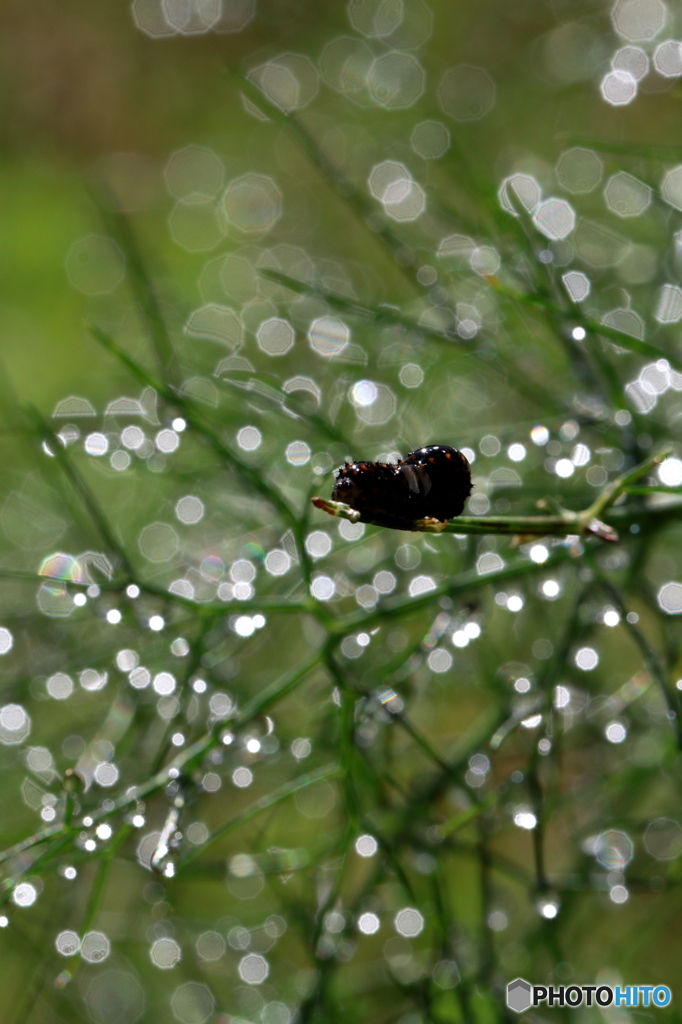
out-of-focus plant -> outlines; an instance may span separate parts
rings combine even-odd
[[[670,169],[661,193],[647,183],[662,155],[571,139],[555,172],[572,198],[544,198],[534,175],[513,169],[501,183],[472,167],[463,141],[423,110],[411,128],[412,156],[441,161],[441,174],[421,185],[402,159],[376,154],[366,179],[337,159],[295,101],[307,81],[305,59],[288,53],[235,79],[245,105],[282,146],[297,146],[291,161],[368,241],[364,265],[313,256],[291,240],[307,231],[305,218],[269,248],[284,202],[274,176],[237,175],[218,199],[190,190],[175,206],[169,226],[188,248],[213,231],[246,240],[202,269],[202,303],[174,327],[130,221],[95,184],[106,234],[70,274],[124,267],[146,341],[121,318],[93,313],[90,336],[136,397],[114,395],[102,417],[78,396],[65,397],[50,417],[6,394],[5,425],[26,447],[32,488],[10,492],[3,506],[4,535],[16,546],[1,568],[5,589],[0,637],[6,686],[0,716],[5,807],[1,923],[8,942],[25,950],[23,983],[8,1020],[89,1020],[111,1024],[173,1016],[183,1024],[209,1021],[485,1021],[506,1019],[503,988],[509,978],[593,982],[595,966],[630,982],[675,983],[667,952],[649,963],[639,945],[662,944],[679,905],[680,661],[680,484],[677,395],[682,389],[680,349],[664,325],[682,318],[682,291],[667,280],[666,256],[643,278],[648,252],[629,270],[631,285],[658,292],[645,317],[626,303],[608,310],[618,247],[652,247],[610,232],[579,210],[586,177],[616,159],[605,195],[616,214],[646,213],[650,243],[677,245],[668,210],[680,207]],[[387,460],[430,441],[458,445],[473,463],[474,490],[466,514],[446,524],[422,519],[411,533],[377,528],[329,497],[333,469],[349,457]],[[348,95],[390,107],[413,85],[419,100],[419,61],[398,49],[375,54]],[[495,91],[487,72],[464,64],[442,75],[440,111],[460,125],[484,117]],[[197,150],[183,172],[169,163],[168,180],[212,175],[210,152]],[[606,102],[636,78],[613,72],[601,82]],[[391,288],[376,295],[374,263],[390,268]],[[352,78],[357,45],[337,72]]]

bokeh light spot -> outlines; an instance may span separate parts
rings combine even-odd
[[[248,78],[255,83],[270,101],[286,113],[301,109],[308,105],[317,95],[319,84],[317,68],[305,55],[287,52],[279,55],[273,59],[249,71]]]
[[[580,302],[589,296],[591,288],[591,283],[588,277],[583,273],[579,271],[570,271],[562,275],[562,280],[567,291],[571,299],[575,302]]]
[[[168,524],[157,522],[144,527],[139,536],[138,544],[141,552],[149,561],[160,563],[171,560],[177,552],[179,547],[179,538],[174,529]]]
[[[638,89],[637,81],[629,71],[617,69],[607,73],[603,78],[600,85],[600,89],[602,96],[606,102],[613,106],[620,106],[627,105],[635,99]]]
[[[438,99],[443,111],[456,121],[462,123],[477,121],[486,116],[494,106],[496,98],[496,87],[490,75],[482,68],[466,64],[445,71],[438,87]]]
[[[615,721],[607,724],[604,733],[608,742],[615,744],[621,744],[627,737],[627,727],[621,722]]]
[[[434,160],[443,156],[450,146],[451,142],[450,134],[444,123],[434,120],[428,120],[422,122],[415,127],[411,136],[411,143],[413,151],[424,160]]]
[[[377,840],[372,836],[368,834],[360,835],[356,840],[355,845],[356,852],[363,858],[369,858],[374,856],[377,852],[379,848]]]
[[[240,319],[233,310],[215,303],[209,303],[196,309],[189,316],[184,329],[186,334],[190,337],[207,339],[226,346],[229,350],[235,351],[241,346],[243,339],[243,326]]]
[[[215,248],[223,237],[223,224],[218,207],[214,201],[200,196],[191,196],[177,202],[169,216],[169,227],[172,238],[180,246],[190,252],[206,252]]]
[[[540,186],[536,179],[529,174],[517,173],[503,180],[498,191],[498,196],[501,206],[510,214],[518,216],[517,205],[529,212],[534,211],[541,199],[542,194]]]
[[[97,457],[105,455],[109,447],[109,441],[105,434],[97,432],[88,435],[85,439],[84,444],[84,448],[87,454]]]
[[[243,981],[251,985],[260,985],[265,981],[269,974],[269,965],[265,957],[258,954],[252,953],[245,956],[240,960],[238,968],[239,974]]]
[[[664,323],[674,323],[679,321],[682,317],[682,290],[679,286],[671,284],[664,284],[659,291],[654,315],[659,322]]]
[[[599,657],[596,651],[590,647],[582,647],[575,653],[574,660],[577,667],[584,671],[591,671],[595,669],[599,662]]]
[[[18,907],[29,907],[36,901],[38,894],[36,887],[30,883],[26,882],[20,882],[12,891],[12,900]]]
[[[270,230],[281,216],[282,208],[282,195],[278,187],[270,177],[249,172],[231,182],[222,199],[223,208],[228,224],[247,234],[262,234]]]
[[[175,32],[182,35],[193,35],[205,33],[215,26],[220,16],[221,10],[221,0],[161,0],[161,8],[168,26]]]
[[[644,846],[649,854],[659,860],[665,861],[674,860],[682,854],[682,827],[678,821],[670,818],[661,817],[653,820],[646,827],[643,838]]]
[[[74,683],[72,679],[69,675],[60,672],[54,674],[47,679],[46,684],[46,689],[48,693],[53,699],[60,700],[66,699],[73,693],[74,687]]]
[[[528,807],[520,806],[514,811],[513,818],[514,824],[518,827],[527,830],[533,830],[537,825],[537,817]]]
[[[331,537],[324,531],[318,530],[310,533],[305,540],[305,546],[307,551],[315,560],[326,556],[331,551],[332,545]]]
[[[342,36],[332,40],[324,48],[319,62],[322,75],[329,86],[356,103],[366,103],[365,92],[367,80],[374,56],[366,42],[356,37]]]
[[[292,441],[287,447],[285,451],[285,456],[288,462],[294,466],[301,466],[305,465],[310,461],[311,455],[311,450],[308,444],[303,441]]]
[[[55,946],[57,950],[62,956],[69,957],[74,955],[79,951],[80,945],[80,939],[77,933],[73,931],[66,930],[59,933],[55,940]]]
[[[289,555],[286,551],[279,549],[274,549],[267,554],[264,562],[266,570],[270,575],[277,576],[283,575],[288,571],[291,566],[291,559]]]
[[[391,35],[402,24],[405,14],[403,0],[349,0],[347,8],[349,20],[357,32],[371,38],[381,38]]]
[[[0,627],[0,656],[8,653],[11,649],[13,645],[13,636],[10,630],[5,627]]]
[[[417,364],[411,363],[407,363],[401,369],[399,373],[400,382],[407,388],[414,388],[418,387],[423,383],[424,377],[424,373],[421,367]]]
[[[180,441],[179,437],[175,430],[166,428],[159,431],[156,436],[155,441],[156,446],[162,453],[170,453],[176,450],[179,445]]]
[[[669,39],[659,44],[654,52],[653,63],[656,70],[660,75],[670,78],[676,78],[682,76],[682,43],[676,40]]]
[[[662,462],[658,469],[658,475],[660,480],[665,486],[676,487],[682,485],[682,460],[673,457],[669,457]]]
[[[599,863],[604,867],[612,871],[622,871],[633,858],[635,851],[634,843],[628,834],[621,830],[612,829],[604,831],[597,836],[593,846],[594,855]]]
[[[189,495],[179,499],[175,507],[176,518],[187,525],[196,524],[204,517],[204,506],[202,501],[196,496]]]
[[[408,907],[399,910],[394,919],[394,926],[397,932],[406,937],[414,937],[420,934],[423,930],[425,922],[422,914],[417,909]]]
[[[666,172],[661,185],[661,192],[665,200],[671,205],[677,209],[682,210],[682,165],[679,165]]]
[[[17,745],[23,742],[31,732],[31,718],[22,706],[18,704],[11,703],[0,708],[0,743],[7,746]]]
[[[256,450],[262,444],[262,436],[260,431],[254,426],[245,426],[238,431],[237,436],[237,443],[242,450],[251,451]]]
[[[632,45],[628,45],[621,48],[614,53],[611,61],[613,68],[627,71],[638,81],[645,77],[649,70],[649,59],[646,51],[640,47]]]
[[[183,199],[193,195],[211,198],[217,196],[223,187],[224,169],[222,161],[212,150],[202,146],[190,145],[173,152],[167,161],[164,171],[164,176],[168,190],[176,199]]]
[[[549,552],[547,548],[544,544],[534,544],[531,548],[529,554],[532,561],[539,564],[545,562],[549,557]]]
[[[81,944],[80,953],[83,960],[90,963],[99,963],[106,959],[109,955],[111,947],[109,939],[104,933],[97,931],[89,931],[83,937]]]
[[[410,597],[418,597],[436,589],[436,583],[432,577],[423,575],[419,575],[410,581],[408,589]]]
[[[648,41],[654,38],[662,29],[666,22],[668,14],[666,5],[660,0],[616,0],[611,12],[612,21],[616,32],[624,38],[632,42]]]
[[[659,590],[657,596],[658,604],[662,611],[669,615],[678,615],[682,614],[682,584],[675,582],[670,582],[663,585]]]
[[[215,1000],[208,986],[202,983],[189,981],[176,988],[171,997],[171,1008],[175,1017],[182,1024],[205,1024],[214,1013],[215,1005]]]
[[[575,212],[566,200],[549,198],[538,205],[533,215],[533,222],[541,233],[551,240],[558,240],[566,238],[575,228],[576,220]]]
[[[453,661],[452,655],[446,650],[442,648],[437,648],[430,652],[427,660],[428,668],[437,674],[442,674],[446,672],[451,668]]]
[[[243,767],[239,767],[232,773],[232,783],[238,788],[247,788],[252,784],[254,776],[250,769]]]
[[[181,958],[181,948],[175,940],[169,937],[163,937],[154,941],[150,948],[150,959],[155,966],[161,969],[166,970],[174,968]]]
[[[295,331],[288,321],[278,318],[271,318],[260,324],[256,333],[257,342],[260,349],[268,355],[273,356],[283,356],[293,348],[295,340]]]
[[[638,216],[646,210],[651,203],[652,192],[649,187],[628,173],[621,171],[611,177],[606,184],[604,192],[607,205],[613,212],[622,217]]]
[[[564,151],[557,164],[557,175],[562,185],[573,193],[587,193],[593,190],[601,180],[603,169],[602,162],[594,151],[578,147]]]
[[[336,590],[336,585],[333,579],[323,574],[319,574],[313,577],[311,584],[311,591],[314,597],[320,601],[326,601],[330,600],[334,597]]]
[[[226,947],[225,941],[222,935],[216,931],[211,930],[202,933],[198,938],[196,942],[196,949],[199,956],[206,961],[214,961],[220,959],[224,954]]]
[[[363,934],[370,935],[374,934],[380,929],[380,919],[374,912],[365,912],[358,917],[358,928]]]
[[[426,80],[425,71],[417,59],[411,54],[390,50],[374,60],[368,74],[367,80],[370,93],[376,104],[391,109],[404,109],[412,106],[424,91]]]
[[[320,355],[327,357],[333,357],[339,355],[347,346],[351,338],[350,330],[346,324],[338,318],[329,316],[324,316],[312,321],[308,331],[308,340],[311,347]]]

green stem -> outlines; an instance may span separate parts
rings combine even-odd
[[[90,894],[81,929],[81,936],[84,937],[90,931],[101,904],[106,885],[116,854],[132,830],[132,825],[123,825],[102,854]],[[74,960],[73,965],[61,975],[60,982],[62,986],[72,980],[82,965],[82,958],[79,954]]]
[[[130,370],[139,381],[152,388],[167,401],[178,408],[187,422],[217,454],[222,460],[239,473],[250,486],[271,503],[291,528],[295,529],[297,519],[294,512],[278,491],[266,482],[261,471],[243,460],[223,442],[213,429],[206,423],[201,413],[192,401],[169,385],[155,377],[122,349],[117,344],[107,333],[95,326],[90,326],[90,333],[96,340]]]
[[[432,533],[519,535],[538,536],[595,536],[605,541],[617,542],[619,538],[614,529],[599,519],[631,485],[649,472],[669,455],[672,449],[668,446],[611,482],[589,507],[579,513],[563,509],[559,514],[542,516],[507,516],[495,517],[485,516],[475,517],[461,516],[448,521],[441,521],[431,518],[419,519],[410,524],[401,524],[398,528],[405,531]],[[335,517],[377,525],[371,516],[354,510],[345,504],[314,496],[311,503],[317,508]]]
[[[568,314],[546,296],[532,292],[524,292],[501,282],[497,278],[487,277],[487,281],[496,292],[517,302],[539,308],[545,313],[551,312],[563,315],[566,319],[584,327],[588,331],[609,339],[629,351],[655,359],[666,359],[675,369],[682,370],[682,361],[677,357],[641,339],[632,336],[588,316],[576,307]]]
[[[668,445],[613,481],[600,493],[595,501],[584,513],[584,517],[599,517],[608,509],[629,486],[642,478],[672,453],[672,445]]]
[[[161,310],[160,303],[148,272],[129,219],[120,211],[115,208],[110,196],[105,197],[109,200],[106,204],[99,201],[99,197],[95,195],[100,214],[107,228],[118,242],[125,253],[128,266],[128,274],[133,293],[145,323],[161,376],[167,379],[174,379],[177,375],[177,365],[170,333]]]
[[[55,458],[94,522],[105,545],[118,561],[120,566],[130,579],[134,578],[134,573],[126,552],[116,537],[109,522],[95,497],[72,462],[61,441],[54,433],[37,409],[31,408],[27,411],[34,421],[42,439],[49,443],[50,451]]]
[[[306,789],[322,781],[338,778],[342,773],[342,769],[336,764],[329,764],[290,781],[250,805],[213,831],[202,845],[186,852],[175,864],[178,871],[232,831],[255,818],[259,814],[280,804]]]

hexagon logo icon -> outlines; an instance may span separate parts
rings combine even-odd
[[[508,984],[506,992],[506,1002],[508,1007],[515,1012],[520,1013],[525,1011],[531,1007],[531,985],[523,979],[518,978]]]

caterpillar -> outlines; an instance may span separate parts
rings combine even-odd
[[[469,462],[461,452],[448,445],[434,444],[417,449],[397,464],[363,461],[348,463],[337,470],[332,500],[346,503],[361,514],[361,520],[395,528],[409,528],[415,520],[430,517],[441,521],[453,518],[461,514],[472,487]]]

